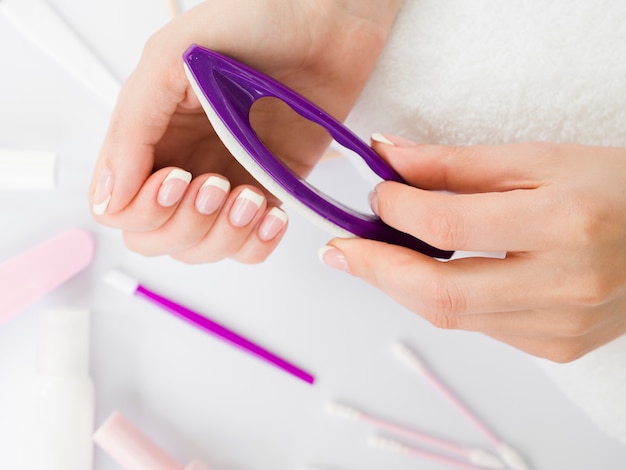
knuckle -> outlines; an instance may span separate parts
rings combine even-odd
[[[604,304],[611,298],[615,289],[615,280],[611,277],[610,273],[604,270],[592,269],[588,269],[582,276],[579,281],[579,287],[576,291],[573,296],[577,305],[588,307],[596,307]]]
[[[569,203],[570,207],[569,211],[571,228],[570,229],[572,239],[580,246],[587,247],[599,242],[604,238],[606,232],[609,216],[606,212],[605,208],[599,204],[592,202],[592,199],[582,196],[573,196]]]
[[[457,318],[451,315],[437,314],[429,318],[430,323],[437,328],[447,330],[459,329],[459,323]]]
[[[460,326],[460,321],[458,316],[464,312],[466,308],[466,302],[464,297],[452,282],[448,278],[441,275],[431,275],[430,286],[426,286],[425,292],[426,318],[435,326],[442,329],[458,329]]]
[[[580,313],[570,316],[568,321],[558,326],[561,336],[574,338],[578,338],[586,335],[595,327],[595,319],[593,315],[589,314]]]
[[[451,250],[466,246],[469,235],[464,223],[462,215],[458,209],[451,207],[444,207],[431,212],[427,225],[427,228],[434,245],[442,249]]]

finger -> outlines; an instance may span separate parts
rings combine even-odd
[[[288,224],[288,219],[286,213],[281,209],[277,207],[273,207],[264,213],[266,214],[260,219],[256,229],[251,233],[246,241],[232,257],[235,260],[244,263],[251,264],[263,262],[274,250],[284,235]]]
[[[322,253],[324,262],[332,261],[329,256],[343,257],[344,269],[385,292],[401,304],[424,317],[432,323],[443,328],[453,327],[454,317],[472,314],[496,312],[511,312],[555,308],[574,303],[570,287],[563,280],[562,274],[550,268],[551,262],[525,255],[512,255],[504,259],[471,258],[454,260],[446,263],[441,262],[406,248],[369,240],[357,239],[334,239],[330,243],[339,253]]]
[[[563,232],[562,219],[563,208],[559,204],[559,199],[550,195],[548,189],[536,190],[517,190],[501,192],[469,194],[455,194],[427,191],[395,182],[383,182],[377,186],[371,197],[373,209],[385,222],[401,231],[409,233],[430,244],[444,250],[493,251],[522,251],[545,250],[559,245],[559,237]]]
[[[240,186],[232,191],[222,208],[217,218],[206,235],[194,246],[172,254],[173,258],[188,263],[193,264],[218,261],[233,256],[243,246],[250,235],[256,228],[259,221],[263,215],[267,203],[265,198],[258,189],[251,186]]]
[[[117,213],[124,209],[135,197],[153,169],[155,147],[166,131],[171,117],[179,105],[186,97],[186,83],[181,64],[174,62],[165,52],[161,55],[145,54],[137,68],[122,87],[96,166],[90,191],[90,199],[94,215],[98,218],[105,213]]]
[[[168,220],[156,229],[148,231],[124,231],[124,243],[132,250],[145,256],[155,256],[179,252],[190,248],[198,244],[207,234],[215,222],[228,195],[230,186],[229,181],[220,176],[212,174],[199,176],[193,180],[176,210]]]
[[[489,192],[536,188],[541,184],[544,177],[538,172],[550,158],[552,147],[546,144],[516,144],[497,146],[466,146],[419,145],[391,136],[385,136],[391,144],[381,143],[380,138],[372,140],[374,149],[411,184],[424,189],[441,190],[464,193],[469,192]]]
[[[164,225],[175,212],[180,202],[184,197],[191,179],[191,174],[178,168],[162,168],[150,176],[139,190],[137,194],[124,210],[116,214],[104,214],[99,218],[102,223],[124,230],[142,232],[155,230]]]

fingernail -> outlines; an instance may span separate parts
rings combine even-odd
[[[376,189],[373,190],[373,191],[369,193],[369,195],[368,199],[370,207],[375,215],[379,216],[378,207],[378,197]]]
[[[191,173],[188,172],[181,169],[173,169],[168,175],[162,183],[157,196],[158,203],[163,207],[170,207],[177,203],[183,196],[192,177]]]
[[[410,140],[403,137],[392,135],[385,135],[378,133],[373,133],[371,136],[371,141],[391,146],[406,147],[411,147],[416,145],[416,143]]]
[[[92,209],[94,214],[101,215],[105,213],[111,199],[114,179],[112,171],[107,167],[105,166],[101,171],[97,181],[95,190],[94,192]]]
[[[230,213],[230,220],[233,225],[237,227],[243,227],[250,223],[256,214],[259,208],[262,204],[264,200],[263,196],[247,188],[245,188],[239,195],[234,203]]]
[[[277,207],[273,207],[266,215],[259,228],[259,237],[261,240],[268,241],[274,239],[278,233],[282,230],[288,219],[287,214]]]
[[[334,247],[326,245],[321,248],[318,253],[320,260],[326,265],[332,268],[345,272],[349,272],[349,267],[345,255],[338,249]]]
[[[390,145],[394,145],[395,144],[382,134],[378,133],[373,133],[371,136],[371,140],[382,144]]]
[[[223,203],[230,188],[230,183],[226,179],[215,176],[210,176],[201,187],[196,198],[195,205],[198,212],[205,215],[213,214]]]

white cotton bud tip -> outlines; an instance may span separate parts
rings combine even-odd
[[[327,404],[327,411],[339,416],[350,419],[357,419],[362,416],[362,413],[355,409],[347,405],[335,402],[331,402]]]
[[[506,468],[505,464],[503,463],[501,459],[494,455],[481,449],[474,449],[469,452],[468,456],[468,460],[472,463],[486,469],[501,470]]]
[[[513,470],[530,470],[526,463],[522,458],[520,454],[511,447],[505,443],[501,443],[496,450],[504,462]]]
[[[105,274],[102,278],[104,282],[121,291],[129,295],[133,295],[139,285],[137,281],[131,277],[117,270],[111,270]]]
[[[399,452],[403,452],[407,450],[407,446],[395,440],[386,437],[378,436],[373,436],[368,441],[370,445],[386,450],[390,451]]]
[[[398,357],[409,365],[413,367],[422,372],[426,369],[424,364],[418,357],[415,352],[403,343],[396,343],[394,346],[394,352],[396,355]]]

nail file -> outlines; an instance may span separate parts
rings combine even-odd
[[[64,283],[86,267],[93,258],[95,250],[95,243],[92,235],[88,232],[78,229],[73,229],[62,233],[12,258],[0,263],[0,325],[6,322],[21,311],[28,307]]]
[[[402,178],[364,142],[340,122],[308,100],[272,78],[216,52],[192,44],[184,54],[184,67],[190,83],[215,131],[229,151],[255,179],[271,193],[311,221],[335,236],[366,238],[404,246],[439,259],[449,259],[454,252],[439,249],[385,224],[379,217],[354,210],[342,204],[315,188],[284,165],[263,143],[251,127],[249,116],[252,105],[259,99],[266,97],[278,98],[303,117],[325,128],[338,144],[358,155],[374,173],[383,179],[404,182]]]

